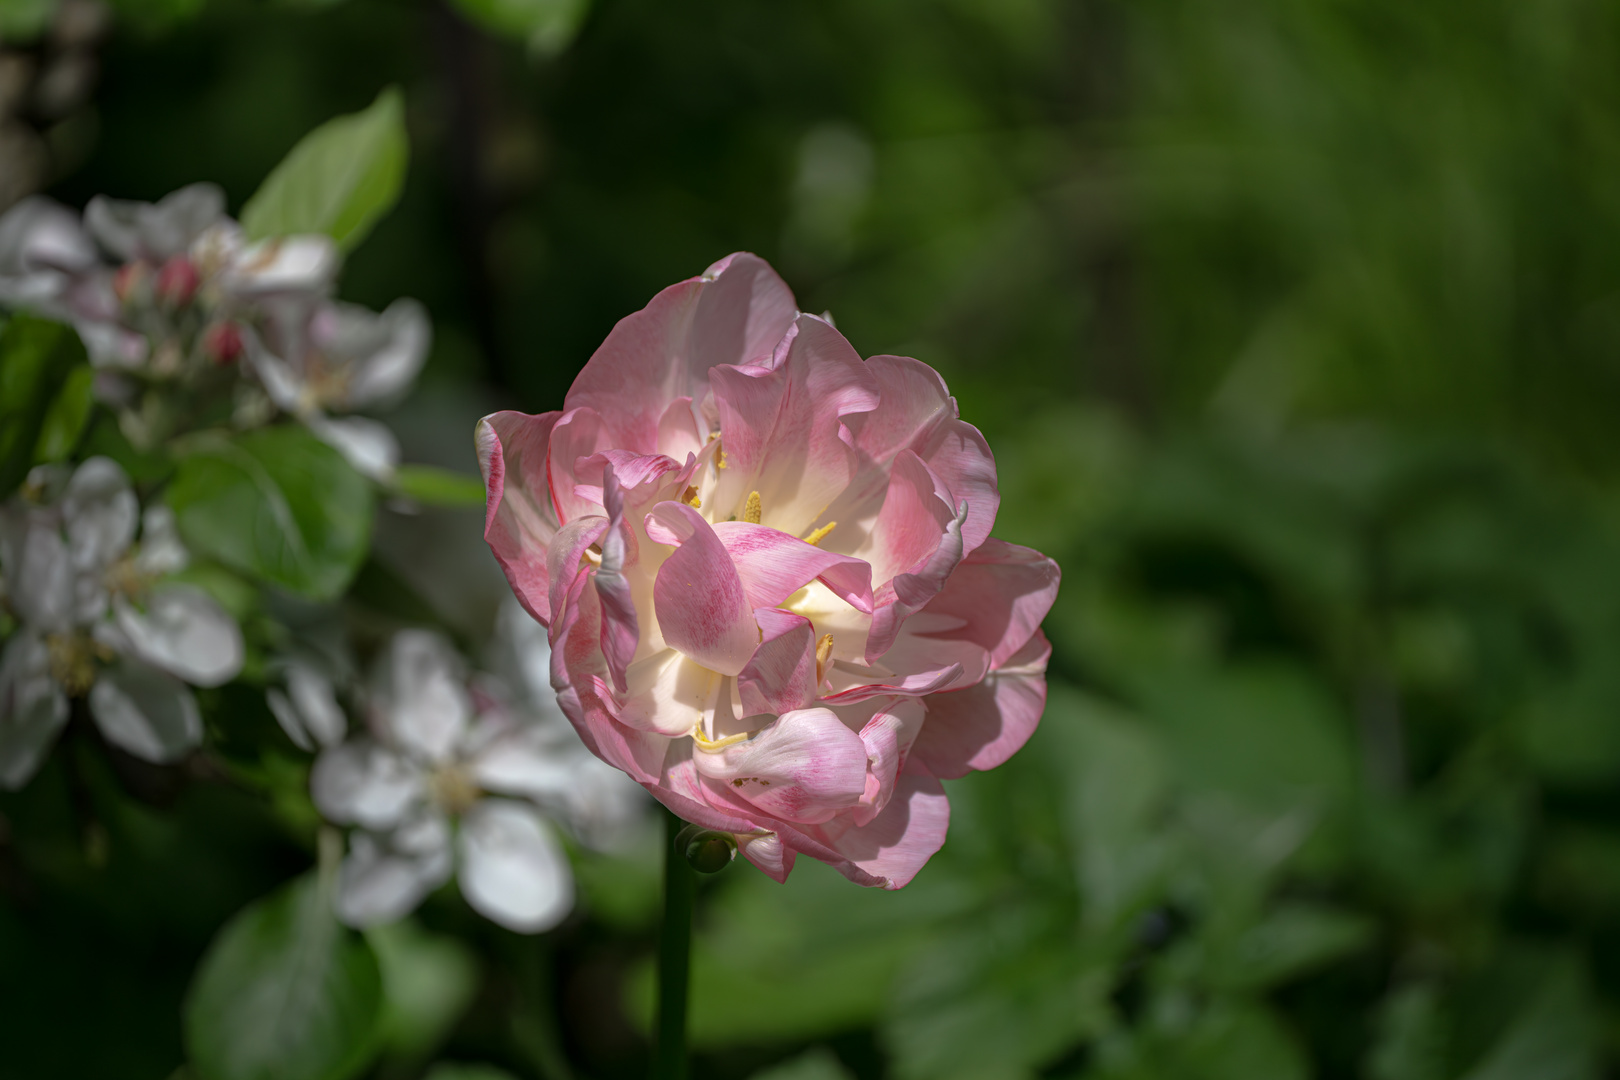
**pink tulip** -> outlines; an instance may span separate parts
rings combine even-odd
[[[523,607],[550,630],[552,683],[568,716],[591,751],[637,780],[682,819],[736,835],[743,855],[780,882],[800,852],[830,863],[856,883],[896,888],[905,885],[944,841],[950,808],[940,781],[1001,764],[1027,740],[1043,711],[1049,645],[1038,627],[1055,598],[1060,570],[1049,557],[990,537],[999,502],[994,459],[979,431],[962,421],[940,375],[918,360],[886,355],[863,360],[827,319],[800,313],[788,288],[762,259],[739,253],[658,294],[646,308],[620,321],[577,378],[560,413],[496,413],[481,421],[476,439],[489,495],[485,535]]]

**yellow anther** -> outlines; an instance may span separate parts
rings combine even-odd
[[[699,750],[710,753],[717,752],[734,744],[745,741],[753,737],[754,732],[741,732],[714,740],[708,739],[703,732],[701,723],[692,729],[691,736],[695,745]]]
[[[834,520],[815,530],[805,538],[805,542],[812,545],[818,545],[825,537],[831,533],[838,523]]]
[[[744,522],[757,524],[761,522],[762,514],[762,500],[757,490],[750,493],[746,501],[743,516]]]
[[[695,486],[688,486],[682,494],[682,501],[695,509],[700,508],[702,504]]]
[[[717,451],[716,469],[721,470],[728,468],[725,451],[721,449]]]
[[[824,635],[818,640],[816,648],[816,659],[817,681],[818,685],[825,680],[825,671],[831,656],[833,644],[833,635],[829,633]]]

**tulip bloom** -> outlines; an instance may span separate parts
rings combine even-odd
[[[827,319],[800,313],[788,288],[762,259],[740,253],[663,292],[616,326],[574,382],[561,411],[534,416],[503,411],[482,420],[476,437],[488,493],[485,536],[525,609],[550,630],[552,685],[581,738],[598,756],[630,775],[681,818],[736,835],[743,854],[774,879],[784,881],[798,852],[829,862],[857,884],[904,886],[945,840],[949,808],[940,780],[1001,764],[1028,739],[1043,711],[1049,645],[1038,628],[1059,587],[1057,564],[1035,551],[990,538],[999,500],[993,456],[978,430],[963,421],[939,374],[915,359],[880,355],[864,361]]]

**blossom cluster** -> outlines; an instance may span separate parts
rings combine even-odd
[[[223,193],[211,184],[195,184],[151,204],[97,197],[81,215],[40,196],[26,199],[0,218],[0,304],[30,310],[74,325],[98,372],[97,397],[119,410],[124,433],[138,446],[159,445],[198,412],[197,392],[223,385],[232,391],[236,426],[260,424],[279,411],[297,418],[369,476],[386,480],[399,459],[397,442],[385,426],[366,417],[331,415],[387,403],[406,392],[425,359],[431,333],[425,313],[415,301],[399,300],[380,314],[332,298],[341,255],[330,237],[309,235],[248,240],[240,226],[225,214]],[[219,370],[239,366],[251,377],[245,382]]]

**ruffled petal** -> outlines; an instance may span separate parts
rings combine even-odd
[[[714,751],[698,750],[692,757],[697,770],[711,781],[727,785],[736,795],[771,816],[797,823],[820,823],[855,805],[864,793],[868,753],[860,738],[830,710],[817,708],[786,713],[748,739]]]
[[[712,527],[736,566],[749,603],[753,608],[776,607],[813,580],[820,580],[829,590],[858,610],[870,613],[873,603],[871,567],[862,560],[828,551],[770,527],[742,522],[718,522]]]
[[[945,841],[949,820],[949,803],[939,780],[920,772],[905,771],[897,779],[892,797],[883,811],[864,826],[846,827],[843,818],[822,828],[806,829],[805,833],[837,854],[829,862],[859,884],[873,884],[892,890],[908,884]]]
[[[89,709],[103,735],[112,744],[137,757],[156,763],[173,762],[202,743],[203,727],[195,698],[185,684],[167,673],[126,659],[103,671],[89,692]]]
[[[530,417],[513,411],[487,415],[477,426],[476,446],[486,488],[487,503],[484,536],[519,601],[535,618],[548,625],[551,619],[547,551],[559,524],[550,499],[545,470],[551,430],[561,414],[557,411]]]
[[[1043,714],[1047,691],[1044,671],[1052,647],[1038,630],[1020,651],[974,687],[932,695],[924,700],[929,714],[912,754],[931,774],[948,779],[960,777],[973,770],[986,770],[1002,764],[1028,740]]]
[[[683,504],[666,502],[658,504],[645,520],[649,536],[659,543],[680,545],[659,568],[653,591],[655,609],[664,640],[701,664],[725,675],[737,675],[749,660],[760,637],[738,571],[712,527],[697,511]]]
[[[475,910],[511,930],[528,933],[543,931],[557,925],[572,910],[574,894],[572,876],[568,861],[550,828],[533,809],[515,801],[490,799],[481,802],[464,817],[459,835],[460,859],[459,883],[464,896]]]
[[[763,636],[761,642],[737,679],[739,696],[745,716],[764,714],[779,715],[807,707],[817,697],[817,671],[814,628],[807,618],[778,610],[763,608],[754,613]]]

